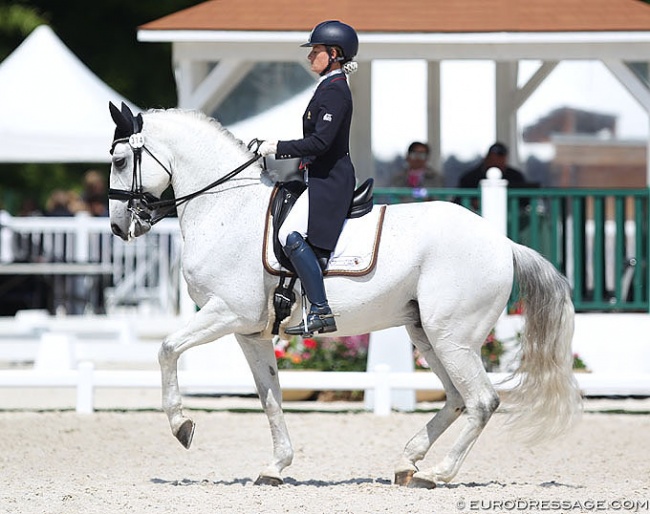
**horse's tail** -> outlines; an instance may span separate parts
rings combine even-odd
[[[507,399],[511,412],[511,421],[528,442],[549,440],[563,432],[578,418],[582,410],[582,401],[580,392],[572,370],[572,340],[574,328],[574,309],[567,280],[552,264],[534,250],[513,242],[513,256],[515,277],[518,282],[525,321],[522,336],[520,364],[515,374],[519,381]]]

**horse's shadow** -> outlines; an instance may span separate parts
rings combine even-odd
[[[284,485],[299,487],[303,486],[314,487],[330,487],[348,485],[375,484],[393,486],[391,479],[379,478],[357,478],[333,481],[313,479],[300,481],[290,477],[284,478]],[[200,480],[186,479],[188,478],[170,480],[159,478],[151,478],[151,483],[159,485],[184,486],[206,486],[204,485],[247,486],[255,481],[249,477],[243,477],[230,480],[217,480],[213,481],[206,479]],[[505,488],[511,485],[522,484],[515,482],[510,484],[493,480],[485,482],[467,482],[444,484],[440,484],[436,487],[443,489],[461,489],[465,488],[478,489],[493,486],[497,486]],[[575,489],[583,488],[585,486],[560,483],[553,481],[536,484],[526,484],[546,488],[553,487]]]
[[[320,480],[315,479],[300,481],[290,477],[284,479],[284,485],[297,486],[324,487],[347,485],[373,484],[392,485],[391,480],[380,478],[358,478],[334,481]],[[159,478],[152,478],[149,482],[159,485],[184,486],[211,485],[218,485],[235,486],[233,485],[245,486],[254,482],[253,478],[247,477],[243,477],[230,480],[217,480],[213,481],[209,480],[178,479],[170,480]]]

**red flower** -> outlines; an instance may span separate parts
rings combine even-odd
[[[312,338],[307,338],[303,340],[303,344],[305,348],[313,350],[317,348],[318,344],[316,340]]]
[[[285,357],[286,355],[285,351],[281,349],[277,348],[275,350],[275,355],[276,359],[281,359]]]

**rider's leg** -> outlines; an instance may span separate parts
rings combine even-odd
[[[287,328],[285,332],[290,335],[304,335],[316,333],[328,333],[336,330],[336,324],[331,310],[328,303],[324,286],[321,266],[315,253],[299,232],[292,232],[287,236],[284,251],[299,275],[303,288],[311,304],[311,308],[306,320],[306,327],[304,321],[296,326]]]
[[[309,210],[309,198],[308,191],[305,192],[299,196],[291,210],[283,222],[278,232],[278,240],[283,248],[287,246],[287,237],[293,232],[297,232],[305,239],[307,239]]]

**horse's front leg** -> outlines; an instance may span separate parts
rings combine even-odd
[[[178,360],[183,352],[192,347],[213,341],[227,334],[232,332],[228,324],[224,322],[223,307],[207,304],[191,318],[186,326],[167,337],[163,342],[158,354],[158,358],[161,370],[162,394],[162,407],[168,418],[173,434],[185,448],[189,448],[193,437],[195,425],[193,421],[183,415],[182,406],[182,399],[178,382],[177,367]]]
[[[273,446],[273,458],[271,463],[261,471],[255,483],[257,485],[279,485],[283,483],[281,475],[282,470],[291,464],[294,454],[281,405],[281,391],[278,374],[278,370],[273,345],[271,341],[240,335],[235,335],[243,351],[251,369],[262,406],[267,416],[271,431]]]

